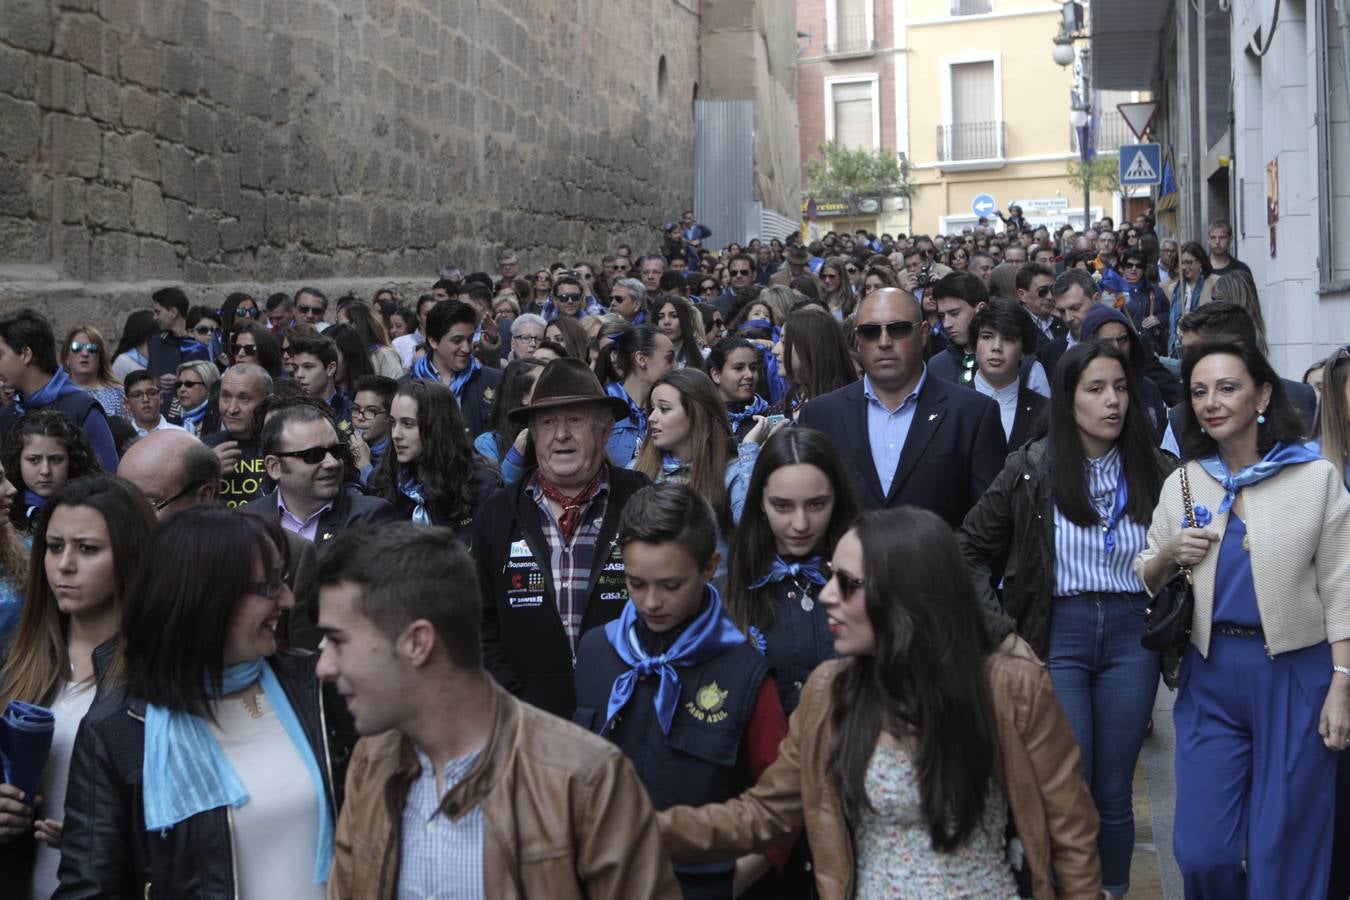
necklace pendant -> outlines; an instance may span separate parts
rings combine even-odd
[[[813,598],[808,594],[803,593],[800,603],[803,611],[809,612],[813,610],[815,604]]]
[[[1251,548],[1250,543],[1250,538],[1249,534],[1244,534],[1242,543],[1244,551],[1250,553]]]

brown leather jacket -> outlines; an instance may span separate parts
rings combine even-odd
[[[613,744],[512,697],[494,683],[495,726],[473,772],[442,799],[442,810],[453,821],[481,803],[487,815],[482,864],[485,896],[498,900],[548,897],[552,900],[591,898],[680,898],[681,894],[659,836],[649,798],[629,762]],[[421,770],[413,747],[400,733],[393,731],[360,740],[348,768],[346,801],[336,829],[334,861],[327,889],[328,900],[391,900],[397,895],[401,817],[407,791]]]
[[[1045,670],[1028,661],[997,652],[988,664],[996,721],[995,774],[1005,790],[1030,871],[1035,898],[1100,898],[1101,880],[1096,841],[1099,818],[1081,774],[1080,752]],[[852,900],[854,889],[853,847],[842,804],[827,774],[834,679],[851,661],[837,660],[821,664],[810,677],[775,762],[749,791],[724,804],[672,807],[657,815],[663,839],[674,860],[692,862],[738,856],[762,850],[804,824],[815,863],[815,881],[822,900]]]

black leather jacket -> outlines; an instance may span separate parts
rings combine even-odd
[[[235,873],[237,865],[232,837],[232,811],[221,807],[194,816],[165,831],[152,834],[145,829],[142,787],[145,703],[118,686],[95,703],[80,727],[73,750],[67,793],[58,898],[126,897],[233,898],[236,893]],[[317,757],[324,761],[328,794],[335,819],[341,806],[346,764],[356,737],[351,719],[337,693],[315,678],[316,654],[286,650],[268,660],[290,701]]]

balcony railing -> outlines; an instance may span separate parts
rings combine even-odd
[[[1131,131],[1120,113],[1112,111],[1100,113],[1093,144],[1096,151],[1108,153],[1118,151],[1121,146],[1136,143],[1137,139]],[[1071,127],[1070,145],[1074,153],[1081,153],[1078,138],[1078,130]]]
[[[825,55],[863,53],[877,49],[877,45],[872,33],[870,18],[864,14],[837,16],[832,31],[828,20],[822,30],[826,37],[824,51]]]
[[[947,162],[998,159],[1004,158],[1004,124],[1001,120],[939,126],[937,131],[939,162]]]

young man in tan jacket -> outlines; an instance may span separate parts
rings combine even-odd
[[[400,895],[511,898],[679,898],[680,892],[658,834],[651,804],[630,763],[613,744],[520,701],[498,686],[482,667],[479,641],[480,601],[473,562],[448,530],[402,523],[344,532],[328,547],[319,574],[319,629],[325,635],[318,675],[337,684],[362,735],[348,769],[345,803],[337,827],[328,897],[376,900]]]

